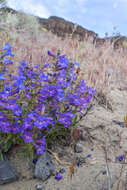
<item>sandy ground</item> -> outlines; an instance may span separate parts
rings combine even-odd
[[[123,122],[124,117],[127,112],[127,89],[125,88],[118,89],[117,87],[112,87],[110,92],[107,95],[108,99],[109,99],[112,106],[112,111],[110,106],[106,105],[103,96],[98,98],[95,102],[95,104],[90,112],[86,116],[84,120],[80,122],[86,141],[79,142],[83,145],[83,153],[74,153],[72,147],[65,147],[63,151],[61,147],[56,147],[55,152],[67,152],[67,156],[62,156],[61,161],[72,162],[74,156],[84,156],[91,154],[92,156],[86,160],[86,163],[81,167],[75,166],[75,171],[71,180],[69,173],[69,165],[61,165],[57,163],[55,159],[54,160],[56,164],[56,171],[63,167],[66,171],[63,175],[63,179],[60,181],[56,181],[52,175],[47,181],[43,182],[37,179],[32,179],[32,169],[30,169],[26,162],[26,160],[21,157],[16,159],[16,155],[17,149],[10,157],[10,159],[16,168],[20,175],[20,177],[18,181],[3,185],[0,185],[0,190],[35,190],[35,184],[44,184],[46,190],[111,190],[127,190],[127,179],[126,175],[127,171],[127,166],[115,160],[117,156],[125,154],[127,151],[127,126],[120,126],[112,121],[115,120]],[[104,175],[103,171],[107,170],[107,174]],[[112,188],[108,188],[110,184],[112,184]]]

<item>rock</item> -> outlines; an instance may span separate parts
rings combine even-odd
[[[86,158],[81,156],[79,156],[81,157],[78,156],[74,157],[74,164],[78,166],[81,164],[82,165],[84,163],[86,163]]]
[[[38,184],[35,186],[36,190],[45,190],[45,188],[43,184]]]
[[[58,171],[62,174],[65,173],[65,169],[63,168]]]
[[[86,163],[86,158],[84,157],[79,157],[79,162],[84,163]]]
[[[40,30],[43,29],[47,29],[45,30],[50,31],[54,34],[62,38],[63,39],[67,36],[72,36],[73,39],[77,38],[78,39],[81,41],[84,41],[84,39],[95,45],[95,47],[99,47],[103,45],[105,44],[103,43],[109,42],[112,44],[113,44],[114,49],[119,49],[117,48],[122,47],[126,49],[127,45],[127,38],[126,36],[122,36],[119,34],[115,36],[111,37],[99,38],[98,34],[92,31],[88,30],[83,27],[79,25],[68,21],[60,17],[55,16],[51,16],[47,19],[45,18],[41,18],[37,16],[34,16],[34,17],[40,26]],[[23,15],[22,12],[23,11],[17,11],[13,9],[6,6],[7,7],[4,7],[0,8],[0,17],[9,13],[10,13],[13,15],[19,16],[19,14]],[[24,15],[28,15],[28,14],[24,12]],[[0,26],[0,30],[2,27],[3,26]]]
[[[84,40],[84,38],[91,38],[92,43],[94,40],[94,39],[98,38],[98,34],[92,31],[90,31],[77,24],[70,22],[60,17],[55,16],[51,16],[47,19],[38,17],[39,16],[34,16],[38,22],[40,26],[40,28],[44,28],[49,31],[50,31],[54,34],[60,37],[64,38],[68,35],[72,35],[72,38],[78,38],[80,40]],[[19,15],[21,11],[17,11],[11,8],[7,7],[2,7],[4,8],[0,8],[0,16],[6,13],[10,13],[17,16]],[[28,15],[28,14],[24,12],[24,14]]]
[[[42,179],[42,181],[44,181],[54,173],[55,166],[52,161],[52,157],[49,153],[45,152],[40,156],[40,157],[37,162],[35,166],[34,177],[37,178]]]
[[[83,145],[82,145],[79,143],[78,143],[74,146],[74,150],[76,153],[80,153],[83,152]]]
[[[17,177],[15,169],[13,168],[5,155],[4,156],[4,160],[0,161],[0,184],[2,184],[10,182],[17,180]]]
[[[80,40],[85,40],[83,39],[87,36],[92,38],[92,42],[95,38],[99,37],[98,36],[95,32],[91,31],[88,30],[79,25],[75,24],[64,19],[60,17],[55,16],[51,16],[47,19],[45,19],[37,17],[37,19],[40,25],[42,26],[53,33],[54,34],[60,37],[65,38],[66,35],[71,35],[72,33],[72,38],[78,38]]]

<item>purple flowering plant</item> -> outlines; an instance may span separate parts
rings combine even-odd
[[[0,78],[0,141],[0,145],[2,152],[7,152],[10,147],[15,144],[23,144],[26,152],[30,158],[33,158],[35,150],[38,155],[42,154],[45,150],[48,142],[49,142],[65,135],[71,130],[77,121],[77,113],[83,114],[82,111],[87,109],[88,105],[92,100],[93,96],[96,92],[93,87],[89,88],[84,81],[85,80],[80,80],[77,71],[79,64],[75,62],[74,63],[70,62],[66,55],[61,55],[59,51],[56,55],[55,55],[48,51],[48,55],[52,57],[52,63],[47,62],[44,66],[40,68],[39,65],[33,66],[29,63],[27,64],[24,60],[20,62],[20,66],[18,68],[18,75],[9,74],[7,80],[4,76],[6,69],[5,69],[8,64],[12,64],[12,61],[6,57],[12,57],[14,56],[11,51],[11,47],[7,42],[3,50],[5,51],[0,58]]]

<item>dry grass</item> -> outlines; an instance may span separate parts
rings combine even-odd
[[[6,32],[1,31],[0,41],[0,45],[2,48],[7,40],[6,34],[9,34],[9,42],[13,47],[13,51],[15,55],[13,67],[15,71],[16,71],[17,66],[21,60],[25,59],[27,62],[31,61],[33,65],[38,64],[43,64],[47,61],[51,61],[47,54],[48,49],[54,53],[56,53],[59,48],[62,54],[66,54],[70,60],[79,62],[81,66],[81,73],[80,71],[81,78],[83,78],[89,86],[91,85],[95,87],[98,92],[101,91],[106,94],[110,90],[112,85],[120,87],[121,83],[127,83],[127,50],[119,49],[114,51],[113,45],[107,42],[100,47],[96,47],[88,41],[84,40],[82,43],[77,40],[72,40],[67,37],[63,40],[54,35],[47,31],[43,32],[39,29],[44,29],[39,27],[37,22],[31,20],[26,17],[27,22],[25,21],[25,17],[23,14],[23,18],[25,23],[22,28],[22,31],[17,30],[17,25],[19,17],[15,18],[17,16],[10,16],[10,12],[7,18],[12,19],[12,23],[9,19],[9,26]],[[30,23],[26,23],[30,20],[36,29],[36,30],[31,31]],[[3,23],[1,18],[1,23]],[[16,24],[13,23],[16,22]]]

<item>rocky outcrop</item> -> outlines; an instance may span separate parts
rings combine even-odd
[[[110,41],[111,44],[112,42],[115,49],[116,49],[122,46],[127,48],[127,37],[123,36],[108,37],[104,38],[100,38],[99,39],[98,34],[94,33],[96,32],[90,31],[77,24],[67,21],[64,19],[56,16],[52,16],[47,19],[42,18],[35,16],[35,17],[40,25],[40,29],[42,27],[49,31],[50,31],[54,34],[63,39],[67,36],[73,37],[72,38],[72,39],[76,38],[80,40],[81,41],[86,40],[94,44],[95,44],[96,47],[103,45],[106,41]],[[3,14],[10,13],[15,14],[19,14],[20,12],[7,7],[5,7],[0,9],[0,15]],[[24,14],[28,15],[25,13],[24,13]]]
[[[47,19],[43,19],[38,17],[37,18],[40,24],[44,27],[49,31],[50,31],[54,34],[55,34],[60,37],[64,38],[66,35],[71,36],[73,37],[71,38],[78,38],[80,40],[85,40],[83,39],[91,37],[91,41],[95,41],[93,40],[99,36],[95,33],[95,32],[87,30],[80,26],[76,24],[74,24],[71,22],[65,20],[65,19],[55,16],[52,16]]]
[[[90,39],[91,42],[94,42],[95,39],[99,37],[98,36],[95,32],[87,30],[80,26],[71,22],[67,21],[64,19],[56,16],[52,16],[47,19],[42,18],[35,16],[40,25],[49,31],[50,31],[54,34],[60,37],[65,38],[67,36],[71,36],[73,38],[77,38],[82,41],[82,40],[86,39]],[[10,13],[14,14],[18,14],[19,12],[7,7],[5,7],[0,9],[0,15],[3,14]]]
[[[0,8],[0,14],[7,13],[17,14],[19,12],[11,8],[5,6],[5,7]]]
[[[114,49],[124,48],[122,49],[127,48],[127,37],[119,35],[117,36],[102,38],[96,38],[96,40],[94,42],[96,47],[98,47],[102,45],[106,42],[108,42],[113,45]]]

